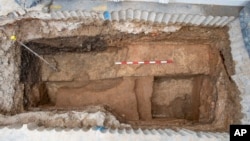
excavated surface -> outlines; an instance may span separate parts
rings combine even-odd
[[[25,110],[47,110],[62,109],[66,110],[85,107],[91,105],[106,105],[110,110],[120,121],[131,124],[135,128],[139,127],[148,128],[183,127],[194,130],[215,131],[224,131],[228,130],[228,125],[234,123],[238,123],[240,119],[239,93],[235,84],[231,80],[230,76],[234,74],[234,64],[230,52],[227,28],[184,27],[172,33],[156,32],[145,34],[144,33],[134,34],[123,33],[111,28],[113,24],[105,24],[102,26],[96,27],[91,25],[80,27],[74,34],[78,33],[82,36],[63,37],[55,38],[44,38],[27,41],[26,44],[58,68],[57,72],[54,71],[35,57],[23,49],[21,51],[20,83],[24,85],[24,100],[23,105]],[[115,61],[169,60],[173,60],[173,64],[151,65],[114,65]],[[23,33],[22,38],[31,38],[31,33],[25,32],[34,29],[27,21],[23,23],[19,32]],[[35,21],[29,22],[33,24]]]

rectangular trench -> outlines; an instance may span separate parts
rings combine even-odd
[[[83,107],[99,105],[106,107],[119,118],[135,127],[157,127],[173,126],[173,127],[194,125],[209,126],[218,119],[219,114],[216,110],[216,106],[220,100],[224,103],[223,99],[219,99],[218,94],[227,97],[227,91],[221,81],[228,83],[227,73],[225,70],[224,59],[216,44],[212,44],[199,42],[195,43],[191,42],[179,42],[172,40],[165,40],[165,35],[160,34],[158,38],[152,38],[151,35],[126,35],[124,40],[120,40],[112,39],[123,35],[107,36],[81,37],[73,37],[58,39],[41,39],[27,43],[27,45],[40,54],[48,61],[57,67],[58,71],[53,70],[33,56],[22,49],[22,67],[27,69],[22,69],[21,76],[21,82],[25,84],[25,100],[24,104],[27,109],[38,108],[42,110],[71,109],[83,108]],[[139,61],[162,60],[167,60],[170,59],[174,61],[171,64],[129,65],[115,65],[115,61]]]

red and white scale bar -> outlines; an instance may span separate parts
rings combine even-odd
[[[127,61],[115,62],[116,65],[120,65],[125,64],[129,65],[132,64],[164,64],[173,63],[173,61],[171,60],[158,60],[154,61]]]

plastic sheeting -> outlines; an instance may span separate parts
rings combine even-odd
[[[247,49],[247,50],[250,57],[250,3],[247,4],[249,5],[247,5],[241,10],[240,15],[240,22],[243,36],[246,49]]]

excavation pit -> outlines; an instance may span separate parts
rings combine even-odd
[[[161,128],[168,127],[172,128],[183,127],[195,130],[218,131],[224,131],[228,130],[228,126],[239,121],[239,115],[235,114],[235,111],[239,111],[238,94],[237,87],[230,77],[234,72],[234,68],[231,56],[227,32],[227,28],[183,27],[178,31],[171,33],[160,32],[144,34],[145,33],[133,34],[113,31],[109,34],[101,34],[94,36],[78,36],[51,38],[44,38],[31,40],[25,44],[42,56],[50,63],[58,68],[58,72],[53,70],[25,49],[21,48],[21,67],[20,82],[24,84],[24,106],[26,110],[56,110],[54,109],[67,110],[81,108],[89,106],[100,105],[107,107],[121,121],[130,124],[135,128],[139,127],[144,128]],[[169,64],[150,64],[116,65],[115,61],[148,61],[150,60],[172,60],[173,62]]]

